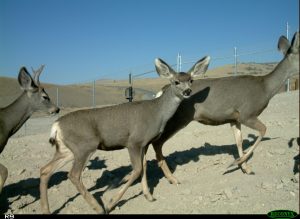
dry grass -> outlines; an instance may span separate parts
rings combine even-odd
[[[62,86],[50,84],[44,84],[45,89],[52,99],[56,104],[57,88],[59,89],[59,106],[65,108],[79,108],[92,106],[92,83],[80,84]],[[122,103],[127,101],[125,98],[125,90],[129,85],[127,80],[100,80],[96,82],[95,104],[98,106]],[[150,78],[136,79],[133,81],[133,85],[135,92],[134,100],[148,99],[153,94],[159,91],[164,85],[168,83],[168,80],[159,78]],[[10,78],[0,77],[0,107],[3,107],[9,104],[21,94],[21,89],[20,89],[16,79]],[[238,64],[238,75],[245,75],[249,74],[254,75],[263,75],[269,73],[275,68],[276,64],[274,63],[267,64],[247,63],[247,64]],[[199,78],[206,78],[221,77],[234,76],[234,69],[233,65],[226,65],[214,69],[208,70],[207,73]],[[299,79],[298,75],[291,80],[292,90],[294,90],[296,86],[296,78]],[[280,91],[284,91],[284,86]]]

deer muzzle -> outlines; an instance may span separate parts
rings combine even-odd
[[[190,96],[190,95],[192,91],[191,89],[187,89],[183,91],[183,95],[187,97]]]
[[[48,112],[51,114],[58,114],[60,110],[60,108],[56,107],[54,108],[53,108]]]

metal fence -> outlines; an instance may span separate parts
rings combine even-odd
[[[139,79],[143,79],[151,77],[157,77],[153,63],[152,69],[143,69],[145,70],[131,68],[129,73],[124,72],[124,75],[128,74],[129,79],[117,80],[113,79],[109,80],[95,80],[85,83],[81,83],[70,86],[59,86],[55,88],[50,88],[49,94],[59,107],[94,107],[100,105],[107,105],[125,102],[133,100],[150,99],[152,98],[157,90],[147,90],[147,88],[135,87],[134,82]],[[257,51],[239,51],[237,47],[234,47],[231,52],[224,56],[211,56],[211,63],[208,72],[212,72],[218,72],[219,77],[227,76],[246,75],[260,75],[269,73],[274,69],[278,62],[282,59],[282,55],[275,49],[268,49]],[[199,59],[193,58],[186,58],[181,54],[174,55],[174,63],[170,65],[178,71],[186,70],[192,66]],[[288,80],[280,92],[299,89],[299,75]],[[207,77],[211,77],[210,73],[207,73]],[[130,94],[136,94],[133,96]]]
[[[56,102],[57,105],[62,108],[77,108],[92,107],[115,104],[127,102],[133,99],[133,101],[154,98],[155,93],[164,85],[161,84],[157,85],[156,90],[135,86],[135,82],[139,79],[143,79],[156,76],[154,64],[152,68],[142,70],[139,68],[136,69],[132,68],[130,72],[124,72],[124,75],[128,74],[128,79],[118,80],[114,79],[108,80],[95,80],[88,82],[75,84],[68,86],[57,86],[46,88],[53,102]],[[206,77],[211,77],[210,72],[218,72],[218,77],[245,75],[260,75],[270,73],[282,58],[282,56],[276,49],[268,49],[256,51],[239,51],[239,49],[235,47],[224,56],[211,56],[211,63]],[[170,65],[178,71],[184,71],[190,68],[199,59],[193,58],[188,58],[181,54],[174,54],[174,62]],[[280,92],[289,91],[299,89],[299,75],[288,80]],[[26,135],[31,132],[31,128],[27,128],[31,125],[27,122],[18,133]],[[131,92],[135,96],[130,96]],[[132,86],[132,90],[128,89]],[[150,64],[145,66],[151,66]]]

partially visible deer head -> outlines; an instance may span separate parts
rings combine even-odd
[[[22,90],[26,92],[32,108],[34,110],[47,110],[50,114],[54,114],[59,112],[60,109],[54,104],[51,101],[49,96],[44,89],[40,84],[39,79],[39,77],[44,67],[44,65],[42,65],[36,72],[32,67],[33,73],[33,77],[29,74],[26,68],[27,67],[21,67],[18,77],[18,80]]]

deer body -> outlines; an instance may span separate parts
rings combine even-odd
[[[196,80],[192,86],[192,96],[188,99],[183,100],[174,115],[168,122],[160,138],[152,143],[159,164],[170,183],[176,184],[180,182],[173,176],[166,163],[162,151],[162,147],[164,143],[178,131],[194,120],[207,125],[220,125],[230,123],[233,130],[240,158],[233,163],[240,165],[243,171],[249,174],[252,172],[245,162],[260,142],[266,131],[266,126],[257,118],[267,106],[270,100],[279,90],[284,84],[289,77],[295,74],[299,74],[299,33],[296,33],[291,46],[285,37],[280,37],[278,47],[284,53],[284,57],[272,72],[263,76],[241,76],[218,78]],[[253,146],[251,146],[245,155],[242,149],[242,141],[241,124],[253,129],[259,132],[259,136]]]
[[[112,150],[120,148],[129,147],[133,144],[145,145],[159,135],[163,130],[168,118],[172,116],[177,108],[181,100],[178,98],[172,98],[172,90],[170,89],[167,93],[154,101],[149,100],[141,102],[134,102],[131,104],[123,104],[119,105],[93,109],[81,110],[71,113],[57,120],[57,124],[60,129],[64,140],[68,136],[72,136],[72,139],[76,138],[75,142],[87,142],[91,143],[90,150],[94,150],[98,149],[103,150]],[[80,124],[81,128],[79,132],[76,124]],[[164,111],[164,113],[159,113],[164,109],[171,109]],[[143,139],[140,138],[141,134],[145,135]],[[144,121],[141,125],[139,121]],[[74,123],[73,126],[69,124]]]
[[[52,103],[48,95],[45,91],[40,85],[39,78],[44,66],[42,66],[36,71],[33,70],[34,74],[32,78],[25,67],[21,68],[19,73],[18,80],[21,87],[24,91],[15,101],[6,107],[0,109],[0,154],[4,149],[8,140],[11,136],[17,132],[36,110],[46,110],[50,113],[59,113],[59,108]],[[7,168],[0,163],[0,194],[2,189],[8,173]]]
[[[241,121],[245,118],[247,118],[253,114],[260,113],[266,106],[268,102],[266,97],[260,100],[260,105],[254,104],[258,102],[254,94],[251,99],[244,99],[249,98],[249,94],[253,91],[257,91],[262,94],[264,93],[263,82],[263,78],[257,78],[245,77],[239,78],[240,80],[236,80],[232,77],[228,78],[221,78],[224,80],[216,79],[212,79],[201,80],[195,81],[195,87],[201,90],[207,87],[211,88],[209,94],[206,100],[201,104],[196,104],[196,111],[194,115],[194,119],[204,124],[211,125],[219,125],[238,120]],[[249,84],[250,89],[242,93],[241,90],[244,82],[245,83]],[[254,108],[252,108],[251,111],[247,110],[252,104]],[[239,95],[239,98],[236,98],[236,95]],[[243,81],[243,83],[238,83],[241,81]]]
[[[41,201],[41,205],[43,213],[50,213],[47,195],[47,188],[49,179],[53,173],[68,162],[74,160],[73,166],[68,176],[71,181],[89,204],[99,213],[104,213],[104,209],[99,204],[93,196],[87,191],[82,182],[81,174],[89,158],[97,149],[102,150],[115,150],[124,148],[128,149],[129,154],[132,165],[132,173],[126,176],[122,181],[127,182],[104,208],[108,213],[118,202],[131,184],[143,173],[142,188],[144,194],[149,201],[154,200],[149,191],[146,178],[146,165],[143,166],[145,148],[162,133],[168,120],[175,112],[181,101],[189,96],[191,92],[190,86],[193,76],[201,72],[206,71],[209,61],[209,57],[206,57],[195,64],[189,74],[183,73],[177,73],[163,61],[158,59],[156,61],[156,66],[158,73],[162,76],[170,79],[171,84],[170,89],[159,98],[152,100],[148,100],[123,104],[101,108],[82,110],[70,113],[58,119],[53,125],[50,138],[50,142],[56,145],[56,153],[52,161],[41,169],[41,181],[40,185]]]

